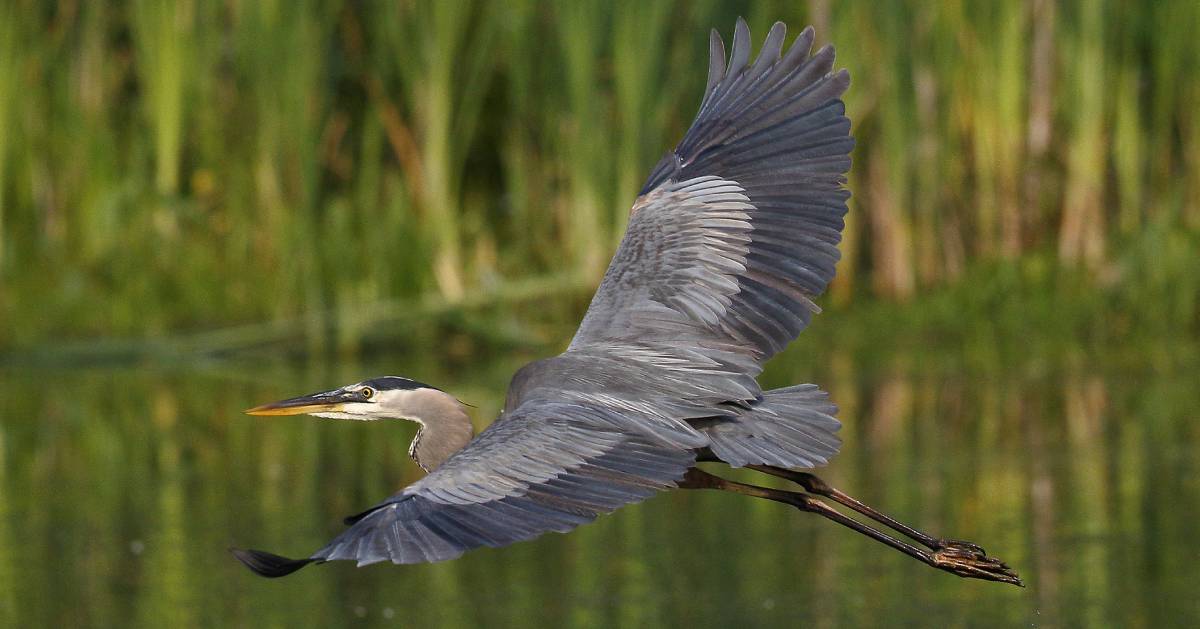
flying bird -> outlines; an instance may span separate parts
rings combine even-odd
[[[309,557],[291,559],[263,551],[233,549],[235,556],[260,576],[280,577],[310,564],[338,560],[408,564],[449,560],[479,546],[502,547],[553,531],[566,532],[603,514],[670,489],[717,489],[775,501],[826,517],[938,569],[962,576],[1021,585],[1016,573],[973,543],[933,537],[899,522],[833,488],[807,470],[826,464],[840,449],[835,406],[815,384],[762,391],[756,380],[764,362],[788,345],[819,310],[814,301],[833,279],[849,193],[844,186],[854,142],[842,97],[850,82],[846,70],[833,71],[834,51],[829,45],[811,53],[814,31],[807,27],[784,52],[785,25],[775,23],[753,61],[749,28],[739,18],[728,58],[721,35],[712,31],[707,85],[697,116],[679,144],[656,164],[631,208],[626,232],[570,345],[561,355],[527,364],[514,375],[501,415],[476,437],[464,405],[446,391],[405,377],[387,376],[249,409],[249,415],[305,415],[348,420],[406,419],[420,426],[408,452],[427,475],[374,506],[345,520],[348,528]],[[787,491],[731,481],[696,467],[701,462],[721,463],[787,479],[803,490]],[[900,534],[886,532],[831,507],[830,500]]]

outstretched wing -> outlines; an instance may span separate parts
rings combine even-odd
[[[292,560],[260,551],[234,551],[245,564],[263,576],[283,576],[313,561],[352,560],[361,565],[385,561],[401,564],[444,561],[481,546],[497,547],[533,538],[549,531],[566,532],[616,508],[645,499],[661,489],[672,488],[694,462],[694,452],[664,446],[647,436],[624,433],[620,417],[610,410],[581,403],[554,403],[522,408],[496,422],[430,474],[372,509],[348,519],[353,525],[307,559]]]
[[[823,292],[833,277],[849,194],[843,187],[853,145],[841,96],[850,82],[845,70],[832,74],[833,48],[826,47],[809,57],[814,31],[806,28],[783,57],[784,24],[774,24],[756,61],[750,63],[750,30],[739,18],[728,67],[721,37],[713,30],[708,86],[697,117],[678,147],[659,162],[633,206],[626,234],[572,343],[571,349],[628,343],[702,345],[745,353],[755,369],[795,338],[818,309],[811,299]]]

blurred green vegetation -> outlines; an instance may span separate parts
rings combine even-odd
[[[773,20],[817,27],[818,43],[834,42],[854,81],[846,100],[858,142],[849,183],[854,195],[831,307],[862,301],[904,302],[934,294],[946,313],[971,312],[971,325],[998,315],[1060,326],[1063,318],[1117,337],[1132,328],[1175,334],[1200,328],[1200,74],[1200,3],[1071,0],[1015,2],[494,2],[136,1],[115,3],[14,1],[0,7],[0,350],[108,336],[143,338],[250,323],[353,351],[373,323],[418,302],[443,311],[461,302],[534,300],[547,318],[574,321],[620,236],[629,204],[649,167],[682,135],[704,86],[707,30],[716,25],[728,39],[736,15],[745,15],[759,39]],[[931,313],[928,319],[953,329],[955,318]],[[1028,309],[1005,305],[1015,290]]]

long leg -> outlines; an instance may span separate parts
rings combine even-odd
[[[813,474],[771,466],[759,465],[749,465],[751,469],[797,483],[809,493],[828,498],[901,533],[929,548],[935,550],[950,548],[956,548],[965,552],[974,552],[981,556],[986,556],[984,549],[978,545],[968,541],[936,538],[901,522],[828,485],[825,481]]]
[[[853,519],[837,511],[812,495],[773,489],[731,481],[692,467],[678,487],[686,489],[716,489],[774,501],[790,505],[803,511],[814,513],[838,523],[901,552],[932,567],[964,577],[1002,582],[1023,586],[1018,576],[1003,563],[991,558],[951,547],[926,551]]]

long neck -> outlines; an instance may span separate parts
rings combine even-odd
[[[458,400],[446,393],[432,389],[421,389],[410,394],[405,401],[405,417],[418,423],[420,427],[409,449],[409,454],[419,466],[428,472],[433,470],[473,439],[474,429],[466,410]]]

